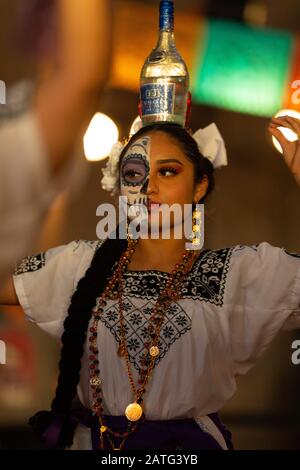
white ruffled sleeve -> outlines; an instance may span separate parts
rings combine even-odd
[[[300,254],[288,253],[285,249],[272,246],[266,242],[253,246],[243,246],[239,245],[233,248],[229,269],[225,298],[228,314],[231,343],[231,351],[233,363],[234,374],[244,374],[254,365],[257,359],[264,351],[278,332],[282,329],[300,328]]]
[[[15,287],[19,302],[23,309],[28,320],[34,322],[49,334],[60,337],[63,330],[63,322],[67,314],[71,298],[77,286],[78,281],[83,277],[91,262],[96,249],[101,242],[95,242],[75,241],[66,245],[57,247],[36,255],[24,258],[19,264],[13,277]]]

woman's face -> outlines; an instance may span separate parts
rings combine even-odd
[[[207,188],[207,178],[204,178],[201,183],[195,185],[194,178],[194,168],[193,164],[185,155],[177,141],[164,132],[156,131],[143,136],[132,144],[124,156],[121,165],[120,177],[121,195],[126,196],[131,204],[144,202],[151,209],[151,203],[166,204],[171,205],[178,202],[181,205],[199,201],[205,195]]]
[[[124,156],[121,165],[120,176],[121,196],[127,196],[128,205],[137,204],[144,204],[151,215],[151,226],[154,226],[154,215],[158,210],[162,211],[164,206],[159,209],[160,205],[172,206],[174,204],[180,205],[182,210],[182,216],[171,215],[170,228],[176,224],[183,221],[184,205],[199,201],[205,195],[208,184],[207,177],[203,178],[202,182],[195,185],[193,164],[185,155],[177,141],[164,132],[156,131],[143,136],[132,144]],[[162,215],[160,219],[156,219],[155,225],[162,229]]]

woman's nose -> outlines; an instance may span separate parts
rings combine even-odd
[[[154,192],[157,192],[157,182],[155,176],[156,175],[150,174],[142,188],[141,192],[147,195],[148,195]]]

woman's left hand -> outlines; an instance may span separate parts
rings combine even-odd
[[[283,151],[283,155],[286,163],[288,167],[295,179],[298,185],[300,186],[300,142],[299,138],[300,136],[300,120],[289,116],[281,116],[277,118],[273,117],[269,125],[268,129],[271,135],[277,139],[281,146]],[[277,127],[285,127],[290,129],[296,133],[298,137],[298,141],[293,142],[288,141]]]

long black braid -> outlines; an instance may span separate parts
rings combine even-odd
[[[72,297],[67,316],[64,322],[64,332],[61,339],[62,343],[61,356],[59,364],[59,374],[56,394],[51,406],[51,411],[41,411],[30,418],[29,422],[38,436],[43,441],[43,434],[56,417],[62,418],[62,426],[56,448],[62,448],[72,445],[74,433],[76,425],[70,419],[69,413],[71,408],[72,402],[76,394],[76,390],[80,375],[81,363],[89,322],[91,317],[92,309],[95,305],[97,297],[104,291],[113,266],[119,259],[122,253],[127,247],[127,240],[117,239],[107,239],[97,250],[90,265],[85,275],[78,283],[77,288]]]

